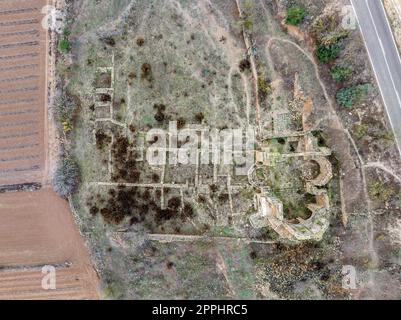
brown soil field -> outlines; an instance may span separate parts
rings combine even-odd
[[[42,290],[41,283],[43,275],[40,268],[34,268],[23,270],[12,270],[0,273],[0,299],[16,299],[20,300],[27,299],[33,299],[37,300],[48,299],[60,299],[64,300],[73,298],[76,299],[95,299],[98,297],[93,294],[93,290],[85,277],[80,277],[80,269],[72,267],[61,267],[56,269],[56,290]]]
[[[79,299],[83,298],[88,299],[98,298],[97,291],[98,278],[92,266],[89,255],[75,224],[69,208],[68,203],[59,198],[51,189],[45,188],[35,192],[19,192],[2,194],[0,198],[0,299],[21,298],[33,299],[42,298],[54,298],[61,299],[68,298]],[[52,265],[56,267],[56,290],[46,291],[41,288],[42,275],[41,270],[42,265]],[[71,266],[66,269],[65,265]]]
[[[45,122],[46,74],[46,33],[41,26],[43,15],[40,10],[48,2],[45,0],[37,0],[33,1],[0,1],[0,8],[0,140],[0,185],[33,182],[40,182],[43,176],[42,172],[45,168]]]
[[[60,292],[66,293],[72,286],[71,296],[66,295],[62,297],[81,298],[83,293],[87,299],[96,298],[96,291],[97,277],[91,265],[89,256],[74,222],[67,203],[61,199],[50,189],[45,189],[35,192],[23,192],[3,194],[0,198],[0,267],[0,298],[24,297],[32,299],[39,297],[53,297],[51,293],[41,289],[42,276],[41,269],[34,266],[51,265],[56,266],[56,283],[57,289],[53,292],[58,299]],[[65,275],[74,279],[66,282]],[[65,262],[72,267],[66,269],[64,266]],[[27,295],[28,290],[32,290],[32,296]],[[29,270],[19,270],[21,266]],[[80,294],[75,296],[74,291]]]
[[[41,24],[43,17],[41,10],[49,2],[46,0],[0,0],[0,186],[13,185],[28,183],[42,183],[43,189],[33,192],[28,191],[7,193],[0,195],[0,299],[94,299],[99,298],[97,291],[98,279],[91,262],[90,257],[76,226],[67,202],[58,197],[46,184],[49,179],[47,152],[48,147],[47,100],[47,70],[46,66],[48,45],[47,32],[43,29]],[[41,286],[43,265],[54,265],[56,269],[56,290],[43,290]]]

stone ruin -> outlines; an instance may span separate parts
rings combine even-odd
[[[311,113],[312,105],[311,99],[304,96],[298,82],[297,75],[295,81],[294,99],[292,108],[301,110],[302,131],[296,132],[273,132],[270,139],[282,138],[287,140],[289,144],[295,146],[291,152],[279,153],[269,147],[269,138],[262,142],[261,150],[255,153],[255,165],[249,173],[249,182],[260,190],[254,197],[254,207],[258,212],[250,216],[249,221],[252,227],[259,229],[267,227],[272,229],[284,240],[294,241],[321,240],[329,225],[328,217],[330,210],[330,203],[327,191],[324,187],[329,183],[333,176],[331,162],[326,158],[331,155],[331,150],[325,147],[318,146],[317,140],[313,135],[310,125],[307,120]],[[298,217],[296,222],[285,220],[283,204],[270,190],[268,186],[264,187],[257,184],[255,180],[255,173],[257,169],[268,170],[268,168],[274,166],[277,161],[284,161],[293,157],[303,157],[305,164],[303,168],[303,178],[306,192],[315,197],[315,202],[307,204],[307,208],[311,211],[311,216],[305,220]]]

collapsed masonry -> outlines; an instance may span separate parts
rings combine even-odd
[[[285,220],[283,206],[282,202],[271,193],[268,188],[262,188],[260,193],[255,194],[255,208],[258,212],[250,217],[250,222],[253,227],[258,229],[260,228],[269,227],[279,234],[281,238],[293,241],[320,240],[327,229],[329,224],[327,216],[330,208],[329,200],[326,189],[322,188],[329,183],[332,177],[332,167],[326,156],[330,154],[328,148],[319,148],[319,150],[300,151],[288,154],[281,154],[279,158],[277,154],[271,153],[267,149],[256,153],[256,157],[257,161],[256,166],[263,166],[266,170],[277,161],[284,161],[289,157],[303,157],[306,162],[313,162],[319,166],[319,174],[311,180],[305,180],[305,188],[307,193],[315,196],[315,203],[308,204],[307,207],[312,213],[309,219],[305,220],[297,218],[297,223],[293,223]],[[308,142],[300,145],[310,145],[310,141],[314,138],[311,134],[307,134],[300,139]]]
[[[327,157],[331,155],[331,150],[325,147],[319,146],[316,138],[311,131],[307,123],[307,119],[311,112],[311,100],[303,96],[303,93],[298,84],[298,78],[297,76],[295,81],[294,102],[296,104],[301,105],[302,131],[283,134],[273,133],[271,140],[279,138],[287,141],[286,145],[291,146],[283,152],[279,152],[270,146],[269,139],[263,142],[261,150],[256,152],[255,157],[255,165],[249,174],[249,182],[261,191],[255,194],[254,203],[257,213],[250,217],[250,223],[253,227],[258,229],[267,227],[271,228],[283,239],[291,241],[321,240],[329,225],[328,215],[330,208],[330,204],[326,189],[324,187],[329,183],[333,176],[332,171],[332,166]],[[284,162],[293,157],[302,157],[305,164],[303,177],[306,193],[315,196],[315,202],[306,205],[312,215],[306,220],[297,217],[296,222],[286,220],[284,216],[283,203],[273,193],[268,186],[259,185],[255,180],[256,170],[260,169],[266,171],[275,166],[276,162]],[[307,169],[314,166],[318,168],[318,173],[314,175]]]

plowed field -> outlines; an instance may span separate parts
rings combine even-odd
[[[97,288],[98,280],[85,246],[73,219],[67,203],[56,195],[46,184],[48,180],[47,171],[47,84],[46,67],[48,51],[47,31],[42,28],[42,8],[47,4],[47,0],[0,0],[0,187],[34,183],[41,183],[43,187],[38,191],[9,192],[0,195],[0,299],[98,299]],[[46,290],[42,289],[42,269],[43,265],[54,265],[56,269],[56,290]]]

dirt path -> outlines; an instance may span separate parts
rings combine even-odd
[[[251,68],[253,80],[253,86],[255,99],[256,117],[256,124],[260,131],[261,127],[261,120],[260,105],[259,92],[258,75],[257,68],[254,55],[252,53],[249,55],[249,59],[251,64]],[[252,46],[252,44],[248,35],[244,27],[242,31],[245,44],[247,50],[251,50]],[[236,0],[236,4],[238,9],[239,17],[242,18],[243,16],[243,12],[242,12],[239,0]]]
[[[401,182],[401,177],[400,177],[394,172],[390,169],[386,167],[383,163],[379,162],[369,162],[365,164],[364,163],[364,168],[377,168],[382,170],[394,177],[400,184]]]

